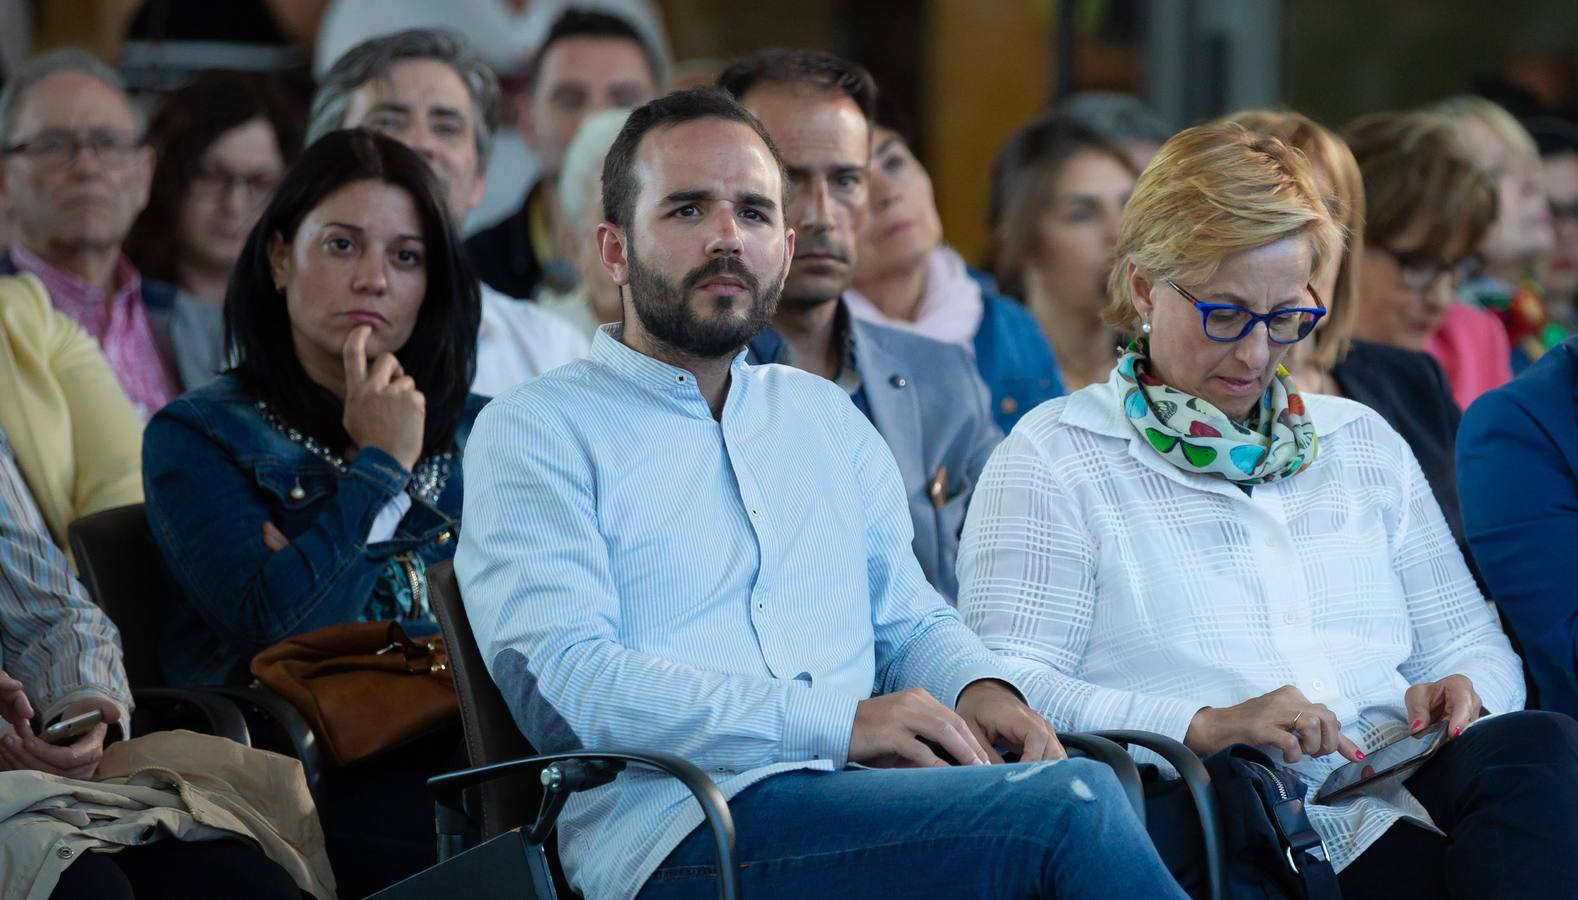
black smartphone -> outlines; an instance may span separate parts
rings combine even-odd
[[[1322,784],[1315,797],[1315,804],[1326,804],[1355,791],[1375,780],[1395,775],[1417,767],[1429,759],[1444,742],[1447,722],[1441,721],[1415,734],[1406,736],[1369,754],[1362,761],[1350,762],[1332,772]]]

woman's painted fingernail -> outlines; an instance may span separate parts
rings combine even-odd
[[[1358,760],[1362,760],[1366,757],[1362,750],[1356,750],[1355,755]]]
[[[1422,720],[1418,719],[1414,719],[1410,726],[1410,730],[1418,730],[1422,724]]]
[[[1461,735],[1463,729],[1462,726],[1458,726],[1454,731],[1453,736],[1455,738]]]

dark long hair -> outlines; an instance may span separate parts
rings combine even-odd
[[[412,336],[395,354],[427,400],[422,456],[451,450],[474,373],[480,313],[479,288],[454,229],[442,193],[427,164],[405,145],[370,131],[351,129],[331,132],[309,147],[287,174],[249,236],[229,282],[224,307],[226,346],[236,363],[233,372],[246,390],[266,401],[294,427],[337,449],[352,444],[342,425],[343,403],[333,393],[311,380],[295,353],[285,296],[274,286],[269,250],[270,239],[276,235],[289,245],[304,218],[329,195],[352,183],[371,179],[403,189],[410,195],[422,219],[427,287]]]
[[[171,283],[178,282],[178,258],[183,249],[173,236],[178,234],[180,210],[206,152],[226,132],[259,118],[270,124],[283,160],[288,167],[300,153],[305,125],[305,113],[273,79],[253,73],[213,72],[164,97],[150,122],[147,137],[157,159],[150,187],[149,202],[135,222],[125,242],[124,251],[144,276]]]

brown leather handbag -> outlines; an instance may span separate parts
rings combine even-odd
[[[398,621],[343,623],[288,638],[255,655],[249,669],[260,682],[291,702],[307,718],[328,760],[336,766],[357,762],[459,721],[459,704],[441,635],[412,639]]]

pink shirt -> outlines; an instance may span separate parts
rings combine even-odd
[[[970,276],[964,259],[950,247],[940,246],[928,254],[925,291],[912,320],[891,319],[868,298],[853,288],[846,290],[844,298],[852,313],[859,318],[962,346],[973,353],[974,340],[984,314],[984,303],[980,285]]]
[[[180,387],[170,364],[160,349],[142,296],[140,274],[124,255],[118,260],[115,271],[116,291],[109,296],[100,288],[48,264],[15,242],[9,247],[10,258],[18,270],[35,275],[43,283],[55,307],[71,318],[96,339],[122,386],[144,421],[180,394]]]
[[[1439,330],[1427,343],[1425,349],[1441,363],[1451,384],[1456,402],[1464,411],[1480,395],[1512,380],[1510,344],[1505,327],[1495,314],[1459,301],[1448,311]]]

